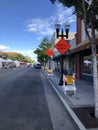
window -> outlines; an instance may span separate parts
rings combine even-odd
[[[88,56],[84,56],[83,58],[82,69],[82,73],[91,74],[92,74],[92,66],[93,68],[92,64],[93,66],[92,61],[92,56],[90,55]]]

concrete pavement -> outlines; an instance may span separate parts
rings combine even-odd
[[[58,84],[60,80],[60,73],[58,73],[54,71],[54,72],[53,76],[50,76],[50,78],[44,70],[42,70],[46,76],[49,80],[52,85],[52,86],[65,106],[72,117],[80,129],[81,130],[97,130],[98,128],[88,129],[86,129],[86,128],[74,112],[71,108],[74,107],[72,108],[83,107],[93,107],[94,105],[94,93],[93,84],[82,80],[76,80],[76,86],[77,90],[76,94],[71,93],[73,92],[68,92],[65,94],[64,95],[64,91],[61,85],[60,87]]]
[[[83,80],[76,80],[75,82],[77,90],[76,94],[71,94],[73,95],[69,94],[72,92],[68,92],[67,91],[66,96],[69,100],[70,101],[70,105],[72,105],[74,107],[81,107],[82,106],[83,107],[94,106],[94,93],[93,84],[89,82],[87,82]],[[54,74],[53,78],[50,78],[53,83],[56,85],[54,86],[57,86],[63,91],[62,87],[58,85],[60,79],[59,76],[58,77],[55,71]]]

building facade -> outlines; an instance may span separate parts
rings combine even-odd
[[[83,22],[78,18],[77,19],[77,26],[76,41],[76,45],[75,47],[71,49],[71,58],[73,55],[74,59],[75,69],[77,79],[81,79],[80,78],[85,80],[87,81],[91,81],[92,83],[93,79],[93,67],[92,58],[92,54],[90,42],[87,38],[85,31]],[[97,53],[98,51],[98,33],[96,30],[96,43]],[[96,55],[97,57],[97,54]]]
[[[78,17],[77,20],[76,33],[69,33],[69,38],[67,39],[69,43],[71,46],[70,50],[64,55],[64,71],[66,71],[70,74],[75,73],[77,79],[82,79],[87,81],[91,81],[92,83],[93,79],[93,69],[92,58],[92,54],[90,42],[87,38],[87,36],[85,32],[84,25],[84,24]],[[55,65],[55,70],[60,71],[60,60],[61,56],[59,52],[54,48],[54,45],[61,39],[57,38],[59,39],[56,38],[56,34],[54,33],[51,40],[53,44],[52,50],[53,48],[54,52],[54,57],[53,57]],[[96,40],[97,54],[98,52],[98,33],[96,30]],[[95,55],[98,56],[98,54]]]
[[[52,48],[54,52],[53,60],[54,68],[55,70],[60,72],[61,70],[61,59],[62,55],[58,52],[56,48],[54,47],[55,45],[61,38],[57,38],[56,35],[56,33],[54,33],[51,39],[52,47]],[[67,59],[69,59],[68,55],[69,57],[70,51],[67,51],[67,53],[63,55],[64,61],[64,68],[63,66],[64,70],[65,71],[69,71],[69,66],[68,68],[69,64],[69,60]],[[76,33],[70,32],[72,33],[69,33],[68,39],[65,38],[65,39],[70,45],[70,41],[71,41],[75,41],[75,36]],[[71,47],[75,46],[75,42],[74,43],[74,45],[73,43]]]

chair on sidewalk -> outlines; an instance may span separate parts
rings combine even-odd
[[[75,94],[76,92],[75,80],[75,76],[73,74],[72,76],[68,75],[63,75],[63,82],[64,80],[63,87],[64,92],[66,95],[66,91],[74,91]]]

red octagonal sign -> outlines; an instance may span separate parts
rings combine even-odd
[[[62,38],[62,39],[57,42],[54,47],[62,54],[66,53],[70,48],[71,47],[69,43],[68,44],[66,40]]]

